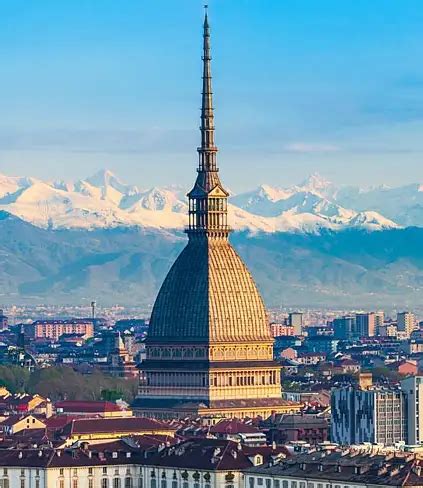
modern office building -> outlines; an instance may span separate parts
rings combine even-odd
[[[353,387],[332,389],[331,406],[331,441],[343,445],[348,445],[368,443],[392,446],[400,442],[407,442],[407,406],[406,397],[400,388],[381,388],[371,387],[366,390]]]
[[[347,341],[352,339],[354,335],[354,332],[356,328],[356,318],[353,316],[343,316],[345,317],[335,319],[333,323],[334,335],[335,339],[343,340]]]
[[[288,324],[294,328],[294,335],[298,336],[303,334],[303,314],[298,312],[294,312],[289,314],[288,320]]]
[[[402,332],[406,332],[405,333],[408,338],[416,327],[416,320],[415,315],[409,312],[402,312],[397,314],[397,325],[398,331]]]
[[[376,335],[377,327],[384,325],[384,312],[371,312],[369,313],[356,313],[356,324],[355,331],[354,335],[358,338],[363,337],[371,337]]]
[[[407,432],[407,444],[414,445],[423,444],[423,376],[411,376],[401,381],[401,387],[406,397],[408,425]]]

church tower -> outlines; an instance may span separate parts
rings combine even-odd
[[[160,290],[153,309],[146,345],[147,360],[142,365],[139,393],[134,407],[143,414],[159,418],[182,417],[189,415],[221,415],[229,417],[268,416],[273,412],[283,413],[298,410],[298,405],[288,404],[281,399],[281,368],[273,360],[273,342],[263,301],[247,268],[229,242],[228,209],[228,194],[220,181],[216,147],[211,67],[210,30],[206,9],[203,30],[203,58],[201,125],[201,144],[198,149],[199,159],[195,184],[189,194],[189,224],[186,230],[189,242],[170,270]]]

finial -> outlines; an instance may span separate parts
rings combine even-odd
[[[204,21],[205,27],[208,27],[208,4],[205,4],[204,6],[205,14]]]

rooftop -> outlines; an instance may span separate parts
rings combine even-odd
[[[365,485],[411,486],[422,485],[422,479],[420,472],[423,462],[417,455],[397,452],[385,453],[372,450],[352,449],[338,450],[330,452],[324,451],[298,455],[290,459],[283,460],[277,464],[251,468],[249,472],[267,476],[308,479],[336,480],[342,482],[352,482]]]

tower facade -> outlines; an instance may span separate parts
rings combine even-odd
[[[235,417],[269,415],[273,412],[290,412],[300,407],[281,401],[280,367],[273,361],[273,341],[264,304],[250,273],[229,242],[228,207],[228,193],[220,181],[217,157],[212,91],[210,29],[206,10],[203,37],[203,62],[201,124],[201,143],[198,149],[198,164],[196,181],[192,190],[188,193],[189,205],[188,243],[170,270],[160,290],[153,309],[146,345],[146,359],[142,369],[139,392],[135,407],[145,415],[157,417],[170,417],[191,415],[221,415]]]

